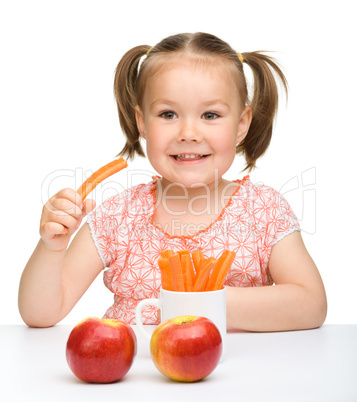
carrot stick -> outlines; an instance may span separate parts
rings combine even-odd
[[[228,273],[235,258],[236,254],[234,251],[225,250],[220,257],[216,265],[213,270],[211,277],[208,282],[206,286],[205,290],[208,291],[218,290],[222,288],[225,279]]]
[[[110,176],[119,171],[127,167],[127,162],[123,158],[119,158],[107,164],[99,169],[95,172],[81,185],[77,191],[81,197],[83,201],[87,196],[97,185]]]
[[[169,250],[165,250],[161,251],[160,255],[165,258],[169,258],[171,256],[175,254],[173,250],[167,249]]]
[[[176,254],[168,258],[169,263],[171,271],[172,289],[174,291],[180,291],[184,292],[185,290],[184,281],[181,264],[180,257],[178,254]]]
[[[193,287],[193,291],[195,292],[204,291],[206,286],[207,281],[210,273],[212,269],[217,262],[217,260],[213,257],[211,257],[207,259],[207,260],[203,265],[200,270],[196,277],[196,279]]]
[[[193,268],[190,256],[190,254],[181,253],[179,252],[182,269],[183,276],[184,280],[185,290],[187,292],[191,292],[193,289],[193,277],[194,271],[193,273]],[[191,267],[192,265],[192,269],[191,271]]]
[[[190,257],[190,253],[189,250],[185,249],[186,250],[180,250],[176,253],[178,253],[181,259],[182,254],[183,255],[189,255]]]
[[[213,269],[209,279],[207,283],[206,288],[207,291],[212,290],[213,290],[214,283],[216,283],[218,276],[218,275],[225,260],[227,256],[229,251],[228,250],[224,250],[220,257],[218,259],[217,263]]]
[[[161,273],[161,284],[163,289],[168,290],[172,290],[172,286],[171,273],[169,262],[167,258],[159,257],[158,261],[158,265]]]
[[[197,274],[198,274],[200,266],[201,259],[202,261],[204,257],[203,254],[204,253],[200,250],[194,250],[196,251],[192,252],[192,258],[196,273]]]
[[[189,251],[190,250],[181,250],[183,251],[178,251],[178,255],[179,253],[181,260],[181,264],[182,262],[182,255],[187,255],[188,257],[188,262],[189,276],[191,277],[190,282],[192,282],[192,287],[196,276],[194,266],[192,261],[191,254]]]

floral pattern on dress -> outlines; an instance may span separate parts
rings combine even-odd
[[[260,184],[254,185],[250,180],[248,175],[235,183],[240,184],[219,216],[210,226],[192,236],[170,236],[155,225],[153,218],[155,210],[155,188],[158,177],[154,177],[150,183],[135,186],[107,199],[90,214],[87,219],[96,247],[104,265],[104,284],[114,295],[114,303],[106,312],[103,318],[116,318],[135,325],[135,308],[140,301],[147,298],[158,298],[161,285],[161,278],[157,262],[162,250],[171,249],[176,251],[187,249],[191,252],[200,248],[206,257],[218,257],[226,249],[234,251],[236,256],[225,282],[226,286],[241,287],[266,286],[274,284],[268,269],[269,258],[273,245],[288,234],[300,229],[298,221],[285,198],[273,188]],[[148,324],[159,324],[157,309],[149,306],[143,312],[143,323]]]

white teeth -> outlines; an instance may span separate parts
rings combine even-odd
[[[176,155],[180,158],[186,158],[184,159],[194,158],[201,157],[201,155],[197,154],[178,154],[180,155]]]
[[[198,154],[176,154],[178,155],[173,155],[176,160],[179,161],[190,160],[188,159],[199,160],[204,158],[208,155]]]

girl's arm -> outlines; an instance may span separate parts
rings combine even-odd
[[[19,311],[24,321],[28,326],[39,327],[46,327],[54,325],[64,318],[71,310],[99,273],[103,269],[103,265],[90,234],[88,225],[84,224],[67,249],[70,238],[75,231],[84,215],[94,208],[94,204],[89,200],[82,206],[81,201],[75,191],[67,189],[61,191],[49,200],[44,207],[41,219],[40,230],[41,238],[26,266],[21,278],[19,290]]]
[[[234,287],[227,287],[227,323],[228,327],[257,332],[295,330],[308,329],[320,327],[325,321],[327,310],[327,301],[323,283],[316,266],[305,247],[300,232],[294,232],[281,240],[273,246],[269,262],[270,273],[275,283],[273,286],[244,288]]]

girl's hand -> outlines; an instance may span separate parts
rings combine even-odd
[[[81,198],[75,190],[67,188],[60,191],[48,200],[43,209],[40,224],[40,235],[42,240],[48,249],[55,251],[59,251],[66,250],[71,237],[79,227],[83,217],[93,210],[95,206],[95,201],[90,199],[82,202]]]

